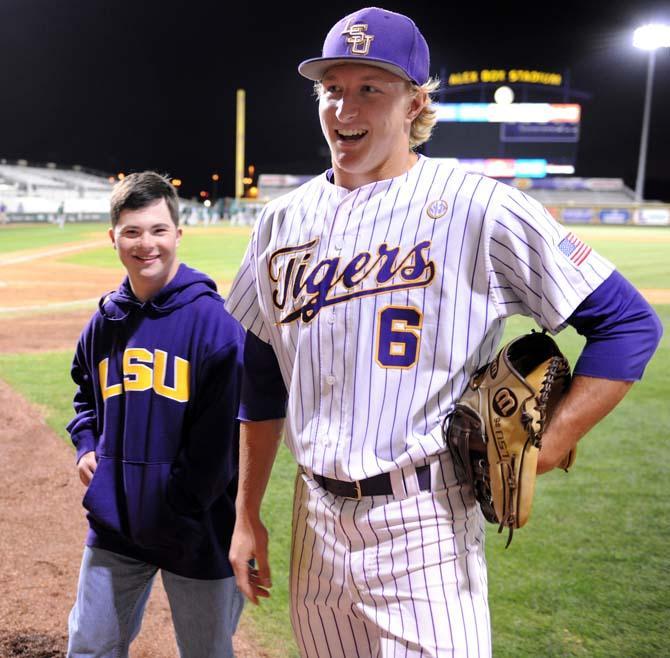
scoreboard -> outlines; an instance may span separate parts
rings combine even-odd
[[[545,161],[548,168],[544,173],[574,172],[580,131],[581,105],[572,103],[435,103],[438,119],[431,139],[426,146],[426,153],[432,157],[477,161],[486,160],[524,160]]]

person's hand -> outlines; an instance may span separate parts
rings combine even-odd
[[[258,518],[252,520],[242,516],[238,516],[232,537],[229,558],[234,571],[239,589],[253,604],[257,605],[259,597],[264,598],[271,597],[268,589],[272,586],[267,553],[268,534],[266,529]]]
[[[546,473],[556,468],[564,461],[564,457],[560,454],[557,459],[556,456],[550,455],[546,451],[544,455],[541,449],[537,460],[536,473],[539,475]]]
[[[90,451],[81,456],[77,466],[80,479],[85,486],[88,487],[92,479],[97,467],[97,463],[95,451]]]
[[[573,463],[576,449],[576,445],[570,447],[570,445],[566,446],[564,442],[551,431],[551,424],[542,440],[542,445],[538,455],[536,470],[538,475],[543,474],[557,468],[563,469],[567,471],[568,467]]]

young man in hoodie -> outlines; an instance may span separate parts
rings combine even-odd
[[[74,400],[75,417],[68,426],[76,451],[79,476],[87,488],[83,501],[90,527],[83,556],[76,602],[70,615],[68,656],[127,656],[129,645],[138,633],[154,577],[159,569],[168,598],[181,657],[195,658],[233,656],[231,639],[243,605],[227,555],[234,522],[234,503],[237,486],[238,438],[237,415],[244,331],[226,311],[212,279],[178,261],[177,252],[182,232],[178,225],[178,198],[171,184],[155,172],[133,173],[117,185],[112,194],[110,239],[128,275],[116,291],[102,298],[98,308],[79,339],[71,374],[78,387]]]

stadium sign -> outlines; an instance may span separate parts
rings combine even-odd
[[[517,69],[483,69],[481,70],[475,70],[456,72],[449,75],[448,82],[448,86],[459,86],[471,84],[488,83],[521,83],[536,84],[554,86],[561,86],[562,82],[562,75],[557,73],[539,71],[535,70]]]

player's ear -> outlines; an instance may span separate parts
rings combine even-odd
[[[410,92],[410,101],[407,115],[408,119],[412,121],[418,117],[428,102],[428,95],[426,91],[422,90],[417,90],[414,92]]]
[[[177,231],[176,246],[179,246],[181,238],[183,233],[182,231],[182,227],[178,226],[180,227],[177,227]]]
[[[108,230],[108,234],[112,243],[113,248],[116,249],[116,243],[114,230],[113,228],[109,228]]]

